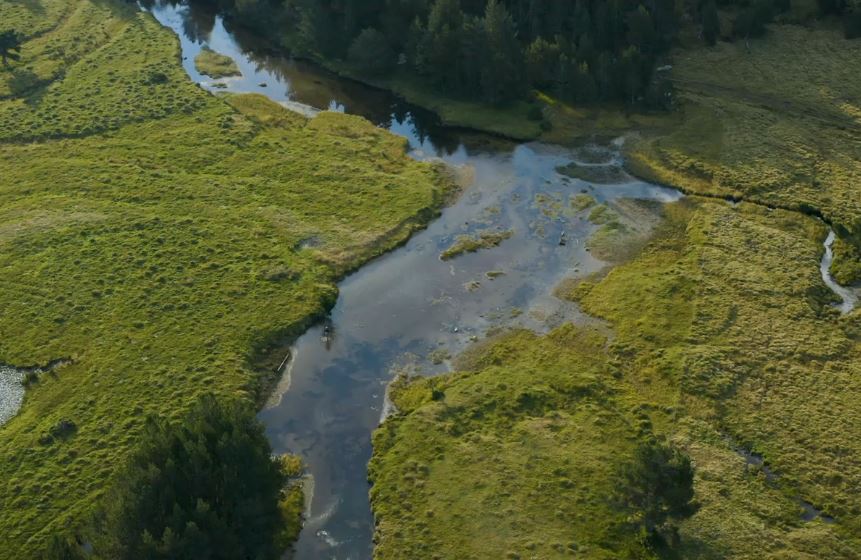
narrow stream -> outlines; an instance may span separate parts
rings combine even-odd
[[[821,262],[820,269],[823,280],[828,287],[841,298],[842,302],[835,305],[843,315],[852,311],[856,307],[858,300],[858,290],[842,286],[832,277],[830,270],[834,258],[832,246],[837,236],[833,230],[829,230],[829,233],[824,243],[825,252]]]
[[[517,326],[546,331],[567,321],[589,321],[575,306],[552,297],[552,289],[565,277],[589,274],[606,265],[589,253],[584,242],[596,228],[587,218],[589,211],[576,211],[569,202],[574,195],[588,193],[599,203],[632,198],[666,202],[680,199],[681,193],[633,179],[621,171],[617,147],[589,148],[606,150],[618,182],[599,186],[560,175],[555,169],[578,160],[576,151],[535,143],[518,144],[441,127],[433,115],[408,105],[389,94],[340,79],[316,67],[284,57],[261,54],[254,37],[227,29],[221,17],[203,7],[157,4],[146,6],[160,22],[174,30],[181,39],[184,66],[193,80],[212,91],[260,92],[292,109],[311,115],[322,110],[345,111],[363,116],[409,141],[411,155],[418,159],[438,158],[471,171],[475,178],[457,202],[403,247],[367,265],[340,283],[340,297],[326,324],[311,329],[296,341],[286,376],[260,416],[275,453],[299,453],[309,466],[312,496],[307,522],[291,557],[301,560],[370,558],[372,554],[373,517],[368,503],[367,463],[371,455],[370,435],[384,415],[386,387],[397,370],[431,374],[447,370],[450,358],[493,328]],[[497,247],[442,262],[438,256],[459,235],[488,230],[512,230],[514,235]],[[212,80],[195,72],[193,59],[204,45],[235,59],[243,77]]]

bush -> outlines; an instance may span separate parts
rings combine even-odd
[[[385,36],[375,29],[367,28],[362,31],[349,48],[348,55],[349,61],[360,71],[378,75],[388,72],[395,64],[395,54]]]
[[[104,548],[110,558],[125,559],[256,559],[277,558],[286,544],[278,541],[284,524],[279,503],[279,495],[285,483],[279,460],[274,460],[261,426],[250,409],[235,402],[224,406],[210,396],[202,399],[179,426],[153,417],[148,419],[139,449],[118,477],[116,485],[108,499]]]
[[[677,536],[677,530],[674,523],[694,514],[698,506],[693,502],[694,492],[693,486],[694,472],[690,458],[673,448],[661,442],[653,441],[639,446],[636,451],[634,460],[622,470],[621,501],[630,512],[629,518],[645,532],[651,542],[655,544],[675,544],[665,542],[665,535],[670,535],[673,541]]]

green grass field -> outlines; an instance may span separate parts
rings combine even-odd
[[[842,282],[852,280],[852,234],[861,219],[858,82],[861,44],[845,42],[835,31],[775,26],[767,39],[752,41],[749,55],[742,44],[677,53],[674,71],[682,97],[680,112],[664,117],[613,117],[602,109],[582,111],[559,104],[549,105],[561,124],[552,133],[574,136],[591,122],[594,135],[607,135],[639,121],[641,137],[627,146],[629,165],[639,175],[698,194],[739,197],[757,204],[735,204],[696,196],[664,207],[663,220],[642,250],[608,272],[561,286],[558,293],[576,300],[584,311],[609,323],[608,342],[569,326],[543,337],[519,332],[486,342],[463,360],[456,374],[397,385],[392,395],[400,411],[375,434],[372,503],[379,516],[377,558],[421,557],[425,551],[440,551],[439,558],[616,558],[649,556],[609,536],[619,511],[607,507],[609,474],[637,440],[649,432],[663,436],[688,453],[695,464],[697,513],[682,524],[678,559],[852,559],[861,551],[861,509],[856,498],[861,479],[861,310],[844,317],[829,305],[835,300],[818,273],[827,226],[809,213],[822,212],[845,237],[835,245]],[[607,259],[628,242],[604,245],[620,212],[599,206],[592,209],[592,220],[604,224],[590,243],[607,248]],[[804,516],[812,507],[833,519]],[[572,396],[567,387],[589,385]],[[761,456],[768,469],[745,455]]]
[[[392,398],[401,413],[384,424],[374,435],[375,456],[370,468],[379,544],[374,557],[382,559],[425,558],[560,558],[584,555],[593,558],[618,558],[625,550],[643,550],[633,537],[619,538],[612,526],[623,522],[625,517],[611,506],[617,468],[629,458],[640,429],[617,404],[612,369],[602,352],[606,341],[599,333],[567,326],[544,338],[526,331],[512,332],[461,357],[463,373],[396,385]]]
[[[861,42],[845,40],[837,30],[774,25],[766,38],[751,41],[749,53],[743,42],[719,44],[713,48],[699,47],[675,52],[672,75],[681,100],[680,117],[660,135],[645,135],[629,149],[628,165],[638,175],[691,192],[740,197],[753,202],[820,213],[837,225],[840,234],[861,248],[861,196],[857,195],[861,178],[861,84]],[[849,250],[839,253],[835,267],[854,268],[840,261],[859,257]],[[844,275],[843,280],[861,280],[861,274]]]
[[[403,241],[432,217],[444,200],[447,181],[440,170],[407,158],[403,141],[356,117],[325,113],[310,122],[259,96],[215,98],[190,82],[180,66],[178,39],[148,16],[121,2],[94,0],[45,0],[0,3],[0,21],[26,35],[21,61],[0,69],[0,344],[0,362],[24,366],[66,357],[72,362],[30,386],[21,413],[0,429],[0,472],[5,473],[0,499],[0,559],[36,558],[48,536],[78,531],[100,500],[148,414],[178,419],[201,393],[213,392],[225,398],[257,399],[271,378],[253,367],[274,343],[300,333],[336,299],[335,281],[347,271]],[[61,420],[72,421],[77,429],[63,437],[49,436]]]
[[[681,526],[680,558],[855,558],[861,544],[860,511],[853,497],[861,478],[858,462],[861,421],[859,414],[861,329],[859,313],[844,319],[827,306],[831,295],[822,285],[817,268],[824,228],[813,219],[788,211],[768,211],[756,206],[691,200],[669,205],[655,236],[635,259],[590,282],[581,282],[573,292],[585,311],[610,322],[611,339],[569,326],[543,337],[521,331],[486,343],[461,358],[458,373],[396,386],[392,396],[400,412],[376,432],[372,498],[379,520],[377,558],[405,558],[437,553],[440,558],[604,558],[649,557],[647,552],[613,532],[620,513],[611,506],[613,474],[637,441],[649,434],[663,435],[692,456],[696,470],[695,490],[700,510]],[[748,465],[739,448],[759,453],[778,476],[771,480],[760,467]],[[837,519],[803,521],[801,499]]]

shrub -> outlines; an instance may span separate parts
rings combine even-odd
[[[638,447],[636,451],[634,461],[624,467],[622,473],[623,482],[620,486],[622,494],[621,501],[631,513],[628,519],[646,533],[650,541],[659,545],[665,543],[665,535],[669,534],[674,541],[677,537],[677,530],[674,523],[694,514],[698,506],[693,502],[694,492],[693,485],[694,473],[690,458],[664,443],[652,441]]]

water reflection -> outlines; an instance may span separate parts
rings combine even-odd
[[[255,35],[241,28],[234,28],[207,3],[178,3],[149,0],[140,4],[155,16],[160,22],[176,31],[181,41],[184,67],[193,80],[212,92],[227,91],[238,93],[260,93],[296,109],[297,104],[311,111],[331,110],[361,115],[377,125],[392,130],[408,139],[413,147],[427,148],[432,145],[435,153],[447,154],[457,150],[463,142],[483,142],[477,136],[451,130],[440,125],[438,117],[432,113],[410,105],[388,92],[371,88],[357,82],[343,79],[312,64],[285,56],[271,54],[267,44]],[[204,46],[235,59],[242,76],[212,79],[197,72],[193,60]]]
[[[327,109],[359,114],[409,140],[412,155],[418,159],[441,158],[451,165],[467,167],[475,179],[457,203],[446,209],[441,217],[399,249],[370,264],[340,283],[340,296],[328,322],[312,329],[296,341],[283,393],[260,416],[275,452],[296,452],[304,457],[314,481],[310,515],[295,549],[295,559],[366,559],[372,556],[373,519],[368,502],[367,463],[371,454],[370,436],[383,415],[385,388],[397,368],[428,374],[446,370],[447,359],[493,328],[517,326],[546,331],[568,320],[589,321],[573,304],[552,297],[553,287],[566,276],[588,274],[605,265],[588,251],[585,242],[596,227],[587,220],[588,211],[578,211],[570,205],[571,196],[588,192],[599,202],[631,197],[665,201],[679,199],[680,193],[635,180],[618,170],[619,183],[598,186],[561,176],[556,168],[574,161],[570,150],[538,144],[520,144],[442,127],[433,115],[402,102],[394,96],[335,76],[298,60],[268,54],[258,39],[230,27],[220,15],[207,16],[185,5],[151,4],[152,13],[181,37],[184,66],[192,79],[211,91],[258,92],[299,111],[312,112]],[[500,246],[443,262],[438,255],[459,236],[487,230],[511,230],[514,234]],[[197,73],[193,60],[204,45],[235,59],[243,76],[214,81]],[[611,157],[606,165],[619,166],[619,157]]]

